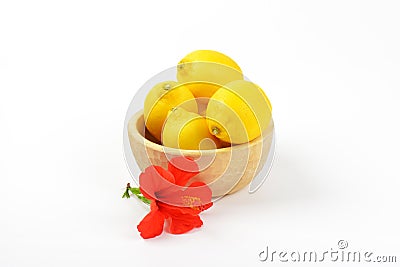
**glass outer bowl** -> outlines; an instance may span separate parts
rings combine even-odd
[[[135,183],[139,184],[139,175],[147,167],[151,165],[157,165],[167,169],[169,159],[179,156],[185,156],[193,158],[199,166],[200,172],[188,182],[201,181],[207,184],[211,188],[214,199],[225,195],[234,193],[243,188],[250,183],[249,189],[249,193],[253,193],[259,189],[267,177],[271,169],[275,153],[275,133],[273,119],[268,128],[257,138],[247,143],[218,149],[208,150],[185,150],[166,147],[161,145],[147,132],[144,124],[143,111],[144,100],[147,94],[153,86],[163,81],[176,80],[177,68],[173,67],[161,72],[149,79],[135,94],[128,108],[125,119],[123,133],[123,146],[126,163],[129,171]]]

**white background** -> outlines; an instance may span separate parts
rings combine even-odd
[[[352,251],[371,251],[378,255],[396,255],[400,262],[399,176],[400,54],[400,3],[396,1],[170,1],[0,1],[0,266],[209,266],[219,264],[226,266],[267,266],[270,262],[260,262],[257,255],[268,245],[271,250],[323,251],[337,248],[338,239],[347,240]],[[278,139],[276,160],[269,178],[257,193],[250,195],[245,190],[223,199],[202,215],[204,227],[181,236],[166,234],[152,240],[142,240],[135,227],[148,211],[136,201],[121,199],[124,185],[131,180],[125,165],[122,152],[122,131],[125,112],[137,89],[153,75],[176,64],[181,57],[195,49],[214,49],[225,53],[237,61],[247,76],[264,88],[273,104]]]

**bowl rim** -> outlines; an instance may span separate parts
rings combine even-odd
[[[132,134],[134,137],[139,139],[147,147],[151,147],[151,148],[160,152],[172,154],[177,155],[205,155],[212,155],[216,153],[221,153],[226,152],[243,149],[247,149],[252,146],[260,142],[263,142],[272,136],[274,131],[274,123],[272,117],[271,119],[272,129],[270,125],[263,133],[263,134],[249,142],[245,143],[222,148],[205,150],[193,150],[181,149],[173,148],[161,145],[151,141],[141,134],[137,128],[138,119],[144,118],[143,109],[135,113],[129,120],[127,129],[128,135]],[[133,127],[134,131],[129,132],[130,127],[128,125],[134,123]],[[267,133],[269,129],[271,129],[269,133]]]

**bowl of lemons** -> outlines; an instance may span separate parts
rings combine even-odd
[[[159,73],[147,81],[138,91],[129,106],[125,121],[124,134],[125,157],[130,171],[134,179],[138,179],[140,172],[152,164],[166,168],[173,157],[183,156],[194,160],[199,167],[199,173],[188,182],[200,181],[206,183],[211,189],[214,197],[234,193],[246,186],[264,169],[272,147],[274,127],[272,116],[272,106],[264,90],[259,86],[245,78],[239,65],[225,54],[210,50],[197,50],[183,57],[176,66]]]

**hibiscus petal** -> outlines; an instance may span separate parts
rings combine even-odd
[[[166,196],[162,199],[163,202],[170,205],[180,207],[188,207],[197,209],[212,203],[212,192],[210,188],[206,184],[202,182],[194,182],[188,187],[184,190],[178,190]]]
[[[191,230],[196,227],[200,227],[203,223],[198,215],[202,210],[197,208],[181,207],[174,206],[163,203],[157,201],[157,205],[159,209],[164,215],[168,219],[169,225],[168,229],[170,233],[175,234],[180,234],[185,233]]]
[[[178,217],[171,217],[169,221],[169,232],[173,234],[182,234],[187,232],[191,230],[196,227],[200,227],[203,223],[198,215],[192,215],[186,214],[176,218]]]
[[[156,193],[161,192],[159,191],[167,190],[169,187],[174,186],[175,179],[172,173],[166,170],[159,166],[150,166],[145,169],[145,171],[140,174],[139,178],[140,190],[143,195],[144,196],[149,199],[157,199]]]
[[[160,211],[158,209],[155,205],[155,208],[152,202],[152,207],[150,212],[146,215],[138,225],[137,228],[142,238],[146,239],[155,237],[161,234],[163,230],[164,222],[165,218],[164,214]]]
[[[186,214],[192,215],[196,215],[200,213],[202,211],[199,209],[195,209],[188,207],[176,206],[161,202],[157,201],[157,204],[160,211],[164,214],[166,218],[173,217],[178,217],[182,216]]]
[[[195,182],[191,184],[190,184],[188,188],[183,192],[188,194],[186,195],[190,195],[195,196],[200,198],[200,203],[199,208],[200,206],[202,210],[205,210],[209,208],[213,205],[212,200],[212,192],[208,185],[202,182]]]
[[[213,206],[213,202],[210,202],[210,203],[200,206],[201,211],[202,211],[206,210],[212,206]]]
[[[189,179],[198,174],[199,172],[198,166],[196,162],[192,159],[187,157],[175,157],[170,160],[168,164],[168,170],[174,175],[175,179],[175,184],[181,186],[185,186]]]

